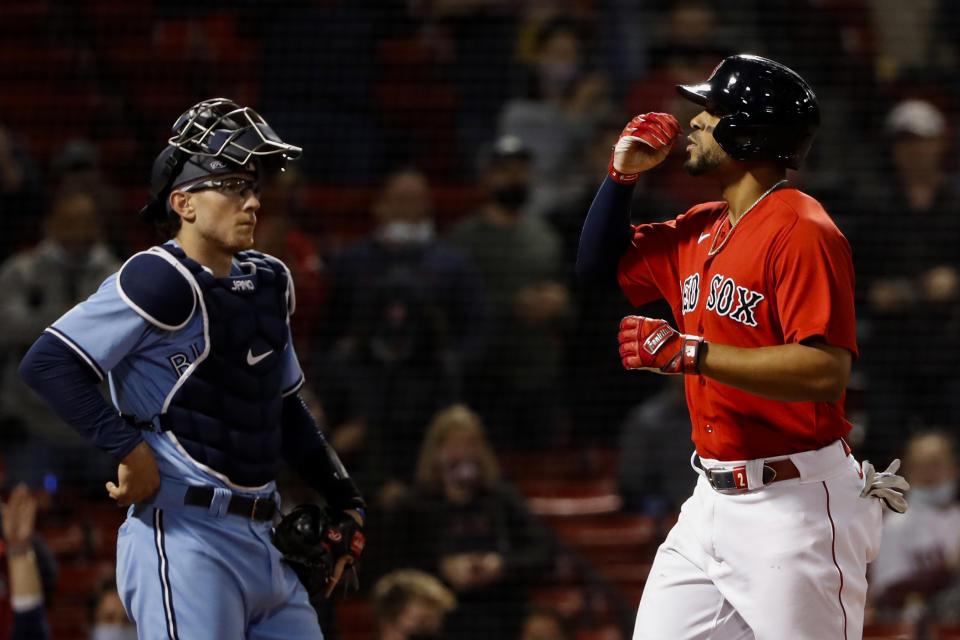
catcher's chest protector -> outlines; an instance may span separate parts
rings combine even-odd
[[[203,300],[204,330],[208,337],[206,351],[198,355],[193,368],[185,372],[160,419],[163,429],[172,431],[189,455],[241,485],[260,486],[274,479],[281,453],[282,368],[288,333],[287,272],[279,262],[255,251],[239,252],[236,257],[245,269],[244,275],[217,278],[175,246],[165,245],[164,249],[174,255],[190,272],[197,283]]]

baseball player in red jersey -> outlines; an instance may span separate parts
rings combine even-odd
[[[620,355],[625,368],[684,375],[696,452],[691,461],[700,478],[678,521],[658,551],[639,606],[634,639],[849,639],[862,637],[867,563],[876,556],[881,534],[881,501],[902,513],[906,483],[896,472],[898,461],[882,474],[855,460],[843,439],[851,427],[843,415],[844,392],[857,351],[853,297],[854,276],[849,244],[819,203],[788,184],[786,169],[800,167],[820,119],[815,94],[801,77],[778,62],[741,54],[723,60],[704,84],[678,87],[679,93],[704,108],[690,123],[687,171],[717,181],[724,200],[698,205],[668,223],[629,226],[629,205],[637,176],[661,162],[682,132],[675,118],[662,112],[639,115],[628,124],[613,152],[608,176],[595,198],[582,231],[577,266],[581,278],[618,283],[635,306],[663,297],[670,303],[679,331],[662,319],[628,316],[620,323]]]

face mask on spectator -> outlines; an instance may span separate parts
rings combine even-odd
[[[380,227],[378,234],[380,239],[388,244],[399,245],[427,244],[434,236],[434,228],[431,220],[423,220],[418,222],[396,221],[390,221]]]
[[[135,626],[124,624],[97,624],[92,631],[91,640],[137,640],[137,632]]]
[[[909,491],[908,498],[910,503],[915,504],[922,504],[934,507],[945,507],[954,499],[956,491],[956,481],[949,481],[930,487],[914,488]]]
[[[578,77],[580,73],[580,65],[576,62],[551,62],[540,65],[540,74],[543,82],[549,90],[558,93],[565,93],[571,86]]]
[[[472,488],[478,486],[480,482],[480,466],[478,462],[474,460],[459,460],[446,463],[444,466],[444,476],[447,483],[466,488]]]
[[[505,208],[511,211],[516,211],[522,208],[529,196],[529,185],[525,183],[517,183],[505,185],[493,191],[492,196],[495,201]]]

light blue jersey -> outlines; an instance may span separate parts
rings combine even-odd
[[[113,403],[121,413],[142,418],[159,415],[178,382],[206,349],[203,314],[194,313],[185,326],[174,331],[162,329],[139,315],[121,293],[115,274],[107,278],[93,295],[57,320],[47,331],[61,339],[84,359],[100,377],[108,379]],[[161,432],[144,431],[144,438],[153,448],[161,475],[191,484],[209,485],[251,491],[261,490],[272,491],[272,486],[246,487],[235,484],[222,474],[190,458],[171,432]],[[282,388],[295,391],[302,384],[303,375],[289,336],[282,369]],[[243,275],[242,268],[235,260],[230,275]]]
[[[146,253],[155,264],[129,282],[131,269],[108,277],[95,294],[56,321],[47,331],[68,345],[101,379],[108,378],[113,403],[120,412],[144,424],[143,437],[153,450],[161,477],[161,488],[152,498],[132,506],[118,536],[117,581],[120,595],[141,639],[158,640],[226,638],[306,640],[322,637],[315,613],[299,580],[270,541],[271,521],[227,511],[235,497],[279,500],[273,480],[253,486],[241,484],[187,452],[187,442],[177,439],[177,425],[162,424],[179,402],[187,402],[175,419],[190,415],[191,407],[180,392],[199,379],[206,366],[228,367],[239,380],[260,365],[272,384],[267,402],[297,392],[304,379],[292,345],[288,317],[294,308],[292,283],[281,262],[261,260],[261,275],[253,262],[234,261],[229,278],[219,280],[220,294],[209,293],[173,253],[157,247]],[[223,327],[211,326],[214,295],[229,300],[259,286],[268,302],[263,315],[275,328],[270,346],[256,338],[241,349],[226,339],[211,347],[211,335]],[[163,269],[176,268],[189,286],[173,292],[183,294],[168,305],[170,298],[152,294],[143,276],[158,265]],[[241,306],[247,313],[224,318],[230,327],[262,326],[255,306]],[[208,489],[212,496],[209,506],[198,506],[184,499],[192,488]],[[241,450],[230,443],[221,450],[227,454]],[[226,384],[212,387],[228,397]],[[190,313],[168,312],[178,305]],[[224,364],[222,350],[232,357]]]

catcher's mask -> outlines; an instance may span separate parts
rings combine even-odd
[[[227,98],[214,98],[197,103],[181,115],[172,126],[173,136],[169,138],[167,147],[159,154],[154,162],[151,178],[151,189],[148,201],[141,211],[141,215],[147,220],[165,216],[167,209],[167,196],[175,186],[213,175],[246,172],[259,175],[283,170],[287,160],[294,160],[300,157],[303,149],[282,141],[261,115],[249,107],[241,107]]]

